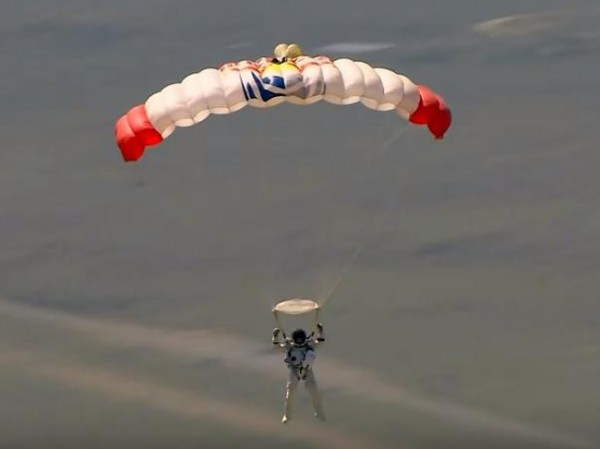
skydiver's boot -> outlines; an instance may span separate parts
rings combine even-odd
[[[282,419],[283,424],[287,423],[292,418],[292,414],[293,404],[295,392],[297,388],[299,382],[297,376],[294,371],[290,370],[290,375],[286,387],[286,392],[284,412]]]

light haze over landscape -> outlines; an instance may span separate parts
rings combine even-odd
[[[600,181],[598,170],[600,39],[600,4],[596,1],[377,0],[373,1],[174,1],[4,0],[0,24],[2,130],[0,170],[0,448],[205,448],[584,449],[600,447],[600,275]],[[278,42],[298,42],[308,54],[348,57],[397,71],[443,95],[453,110],[453,125],[444,140],[434,141],[425,128],[411,125],[393,113],[374,112],[360,105],[340,107],[321,102],[307,107],[284,105],[266,110],[247,108],[228,116],[212,116],[197,126],[180,129],[136,164],[124,164],[114,140],[114,120],[153,93],[195,71],[230,61],[268,56]],[[313,421],[306,391],[300,389],[293,422],[280,424],[286,373],[281,354],[271,352],[272,304],[287,297],[328,298],[322,314],[328,339],[315,368],[329,420],[325,423]]]

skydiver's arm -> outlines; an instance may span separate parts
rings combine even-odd
[[[290,345],[289,340],[281,333],[280,329],[276,328],[273,330],[272,341],[272,345],[275,347],[282,349],[288,349]]]
[[[323,324],[321,323],[317,323],[316,328],[316,330],[311,337],[311,341],[315,347],[317,346],[321,346],[324,344],[325,340]]]

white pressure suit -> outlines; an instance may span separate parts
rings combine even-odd
[[[279,329],[274,329],[272,341],[273,345],[278,347],[286,351],[286,356],[284,360],[288,368],[288,380],[286,386],[286,391],[284,413],[281,423],[285,423],[292,418],[292,413],[294,396],[300,381],[304,381],[305,386],[310,396],[314,410],[315,417],[321,420],[326,419],[322,407],[321,398],[315,378],[313,368],[316,358],[316,354],[315,347],[322,345],[324,341],[323,327],[320,323],[317,327],[317,332],[305,337],[304,342],[299,344],[292,338],[280,338],[280,334]],[[301,330],[295,330],[293,336],[299,331],[305,333]]]

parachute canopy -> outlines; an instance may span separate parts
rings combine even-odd
[[[315,311],[319,310],[319,305],[314,301],[310,299],[305,299],[295,298],[278,302],[271,311],[287,315],[297,315],[309,313]]]
[[[312,318],[313,322],[312,327],[316,326],[319,318],[320,308],[319,304],[315,300],[300,298],[294,298],[278,302],[272,309],[273,314],[277,324],[285,336],[286,334],[283,317],[281,315],[286,316],[287,324],[291,324],[290,320],[296,320],[300,318],[305,321],[307,314],[312,314]],[[304,315],[303,318],[299,316]]]
[[[451,112],[443,98],[426,86],[414,84],[409,78],[385,68],[374,68],[364,62],[344,58],[333,60],[325,56],[305,56],[297,44],[279,44],[275,48],[273,57],[263,57],[257,60],[245,60],[227,63],[218,68],[207,68],[188,76],[179,83],[169,85],[148,98],[145,103],[134,107],[116,122],[116,140],[125,161],[136,161],[142,157],[146,147],[160,144],[166,138],[178,127],[187,127],[203,121],[211,114],[227,114],[235,112],[248,105],[259,108],[273,107],[284,102],[301,105],[309,105],[321,100],[338,105],[346,105],[360,102],[368,108],[379,111],[395,111],[399,115],[417,125],[425,125],[436,139],[442,139],[451,124]]]

